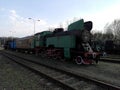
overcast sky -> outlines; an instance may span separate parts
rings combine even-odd
[[[64,28],[67,24],[66,22],[69,22],[75,18],[77,19],[82,18],[86,21],[93,21],[93,30],[97,30],[101,31],[103,30],[105,25],[108,23],[112,22],[115,19],[120,19],[120,0],[0,0],[0,37],[5,36],[10,36],[21,37],[28,36],[34,34],[34,25],[33,20],[29,20],[28,18],[33,18],[35,21],[35,32],[39,32],[41,31],[48,30],[48,28],[57,27],[61,26],[59,25],[62,24]],[[41,21],[36,21],[39,19]]]

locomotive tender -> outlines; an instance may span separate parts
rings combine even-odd
[[[19,49],[26,51],[24,50],[31,51],[32,51],[36,53],[37,54],[41,53],[47,56],[48,57],[56,58],[57,59],[61,59],[65,58],[66,59],[73,60],[78,64],[90,64],[94,62],[95,61],[97,63],[99,59],[99,55],[100,56],[98,52],[94,52],[91,47],[90,45],[91,39],[91,34],[90,32],[92,28],[92,22],[90,21],[86,22],[85,23],[83,19],[82,19],[73,23],[68,26],[68,30],[66,31],[63,30],[63,28],[56,28],[53,32],[49,31],[45,31],[38,33],[35,34],[31,40],[31,36],[29,41],[29,37],[27,37],[19,39],[16,40],[16,47],[14,48],[21,50]],[[28,41],[24,41],[27,39],[28,39]]]

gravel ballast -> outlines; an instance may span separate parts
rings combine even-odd
[[[40,58],[39,56],[31,55],[33,54],[29,55],[31,54],[15,53],[18,55],[26,57],[26,58],[38,61],[42,63],[43,63],[47,64],[46,63],[50,65],[52,65],[58,68],[64,68],[68,70],[70,70],[77,73],[77,74],[89,76],[89,77],[97,79],[103,81],[105,81],[114,85],[120,86],[120,65],[118,64],[103,62],[99,62],[98,64],[88,65],[76,65],[75,63],[71,62],[64,62],[57,60],[48,59],[44,58]],[[9,52],[12,53],[14,52]]]
[[[32,72],[17,64],[12,61],[11,61],[7,58],[6,58],[0,54],[0,90],[61,90],[60,88],[51,82],[40,76],[39,76]]]

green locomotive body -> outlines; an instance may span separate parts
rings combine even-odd
[[[51,37],[47,38],[46,44],[47,42],[47,47],[52,46],[56,48],[63,48],[64,52],[64,57],[66,58],[70,58],[70,48],[75,48],[75,43],[76,39],[75,41],[75,36],[71,35],[65,35],[67,36],[63,36]]]
[[[39,33],[35,34],[35,48],[36,53],[38,53],[42,51],[47,51],[44,53],[46,53],[48,57],[59,58],[73,59],[75,60],[77,64],[82,64],[80,63],[88,64],[93,63],[91,62],[95,61],[97,62],[99,58],[99,54],[93,51],[89,43],[90,43],[91,38],[91,34],[90,32],[92,28],[92,23],[91,21],[85,22],[84,21],[83,19],[79,20],[73,23],[68,26],[68,30],[64,32],[62,28],[56,28],[54,32],[46,31]]]

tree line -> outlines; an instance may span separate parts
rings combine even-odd
[[[111,23],[110,24],[106,24],[104,28],[104,33],[100,32],[96,32],[95,34],[93,31],[93,40],[98,40],[102,41],[111,40],[115,41],[118,40],[120,41],[120,19],[117,19],[115,20]]]

